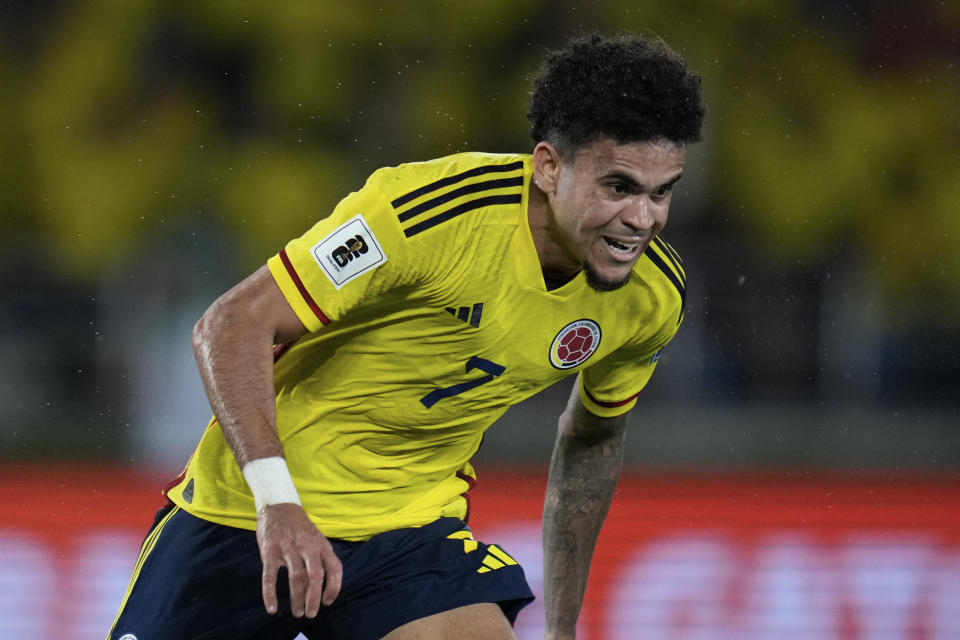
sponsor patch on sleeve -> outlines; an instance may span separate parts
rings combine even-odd
[[[387,261],[387,257],[362,215],[358,214],[343,224],[314,246],[311,251],[316,261],[338,291],[349,281],[379,266]]]

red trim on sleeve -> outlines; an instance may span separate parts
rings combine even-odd
[[[583,386],[587,396],[591,401],[600,406],[606,408],[614,408],[628,404],[639,396],[639,392],[638,392],[623,400],[614,402],[608,402],[600,401],[594,397],[586,386]]]
[[[460,471],[457,471],[455,476],[464,481],[468,484],[468,490],[460,495],[466,500],[466,511],[464,519],[464,524],[468,523],[471,509],[471,499],[468,493],[476,487],[477,483],[476,479]]]
[[[299,276],[295,270],[286,253],[284,248],[279,253],[280,258],[288,273],[306,303],[324,325],[329,325],[331,321],[327,317],[319,307],[307,290]]]

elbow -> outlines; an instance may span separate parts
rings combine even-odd
[[[225,323],[225,311],[222,299],[213,303],[202,315],[194,325],[192,333],[192,345],[195,356],[199,361],[209,350],[211,344],[215,342]]]
[[[208,309],[198,320],[193,327],[192,336],[192,346],[195,357],[199,360],[206,350],[206,346],[209,344],[212,331],[212,320],[209,316],[211,311]]]

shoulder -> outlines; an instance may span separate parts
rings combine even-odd
[[[677,324],[682,320],[686,296],[686,275],[682,260],[678,252],[663,238],[655,237],[648,246],[634,267],[634,278],[640,280],[657,299],[659,305],[675,317]]]
[[[530,156],[519,154],[497,154],[474,152],[466,152],[427,161],[408,163],[393,167],[385,167],[372,174],[366,186],[379,190],[408,237],[427,231],[448,220],[459,217],[463,214],[487,207],[521,203],[531,163]]]
[[[483,180],[510,177],[522,172],[531,156],[520,154],[500,154],[477,152],[464,152],[425,161],[411,162],[395,166],[381,168],[371,175],[370,182],[376,184],[398,207],[431,193]]]
[[[322,239],[333,251],[343,253],[349,270],[360,272],[356,260],[348,261],[353,252],[349,243],[355,241],[364,259],[360,263],[389,263],[386,269],[377,269],[376,276],[401,272],[408,281],[437,282],[455,272],[467,258],[468,252],[498,246],[506,233],[489,224],[491,220],[520,221],[531,162],[529,156],[470,152],[424,161],[381,168],[370,175],[363,188],[341,201],[335,213],[335,220],[324,224]],[[364,240],[370,250],[364,254]]]

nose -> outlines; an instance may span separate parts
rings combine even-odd
[[[654,226],[655,220],[650,210],[650,204],[647,197],[641,195],[632,199],[626,206],[621,216],[623,223],[635,231],[648,231]]]

